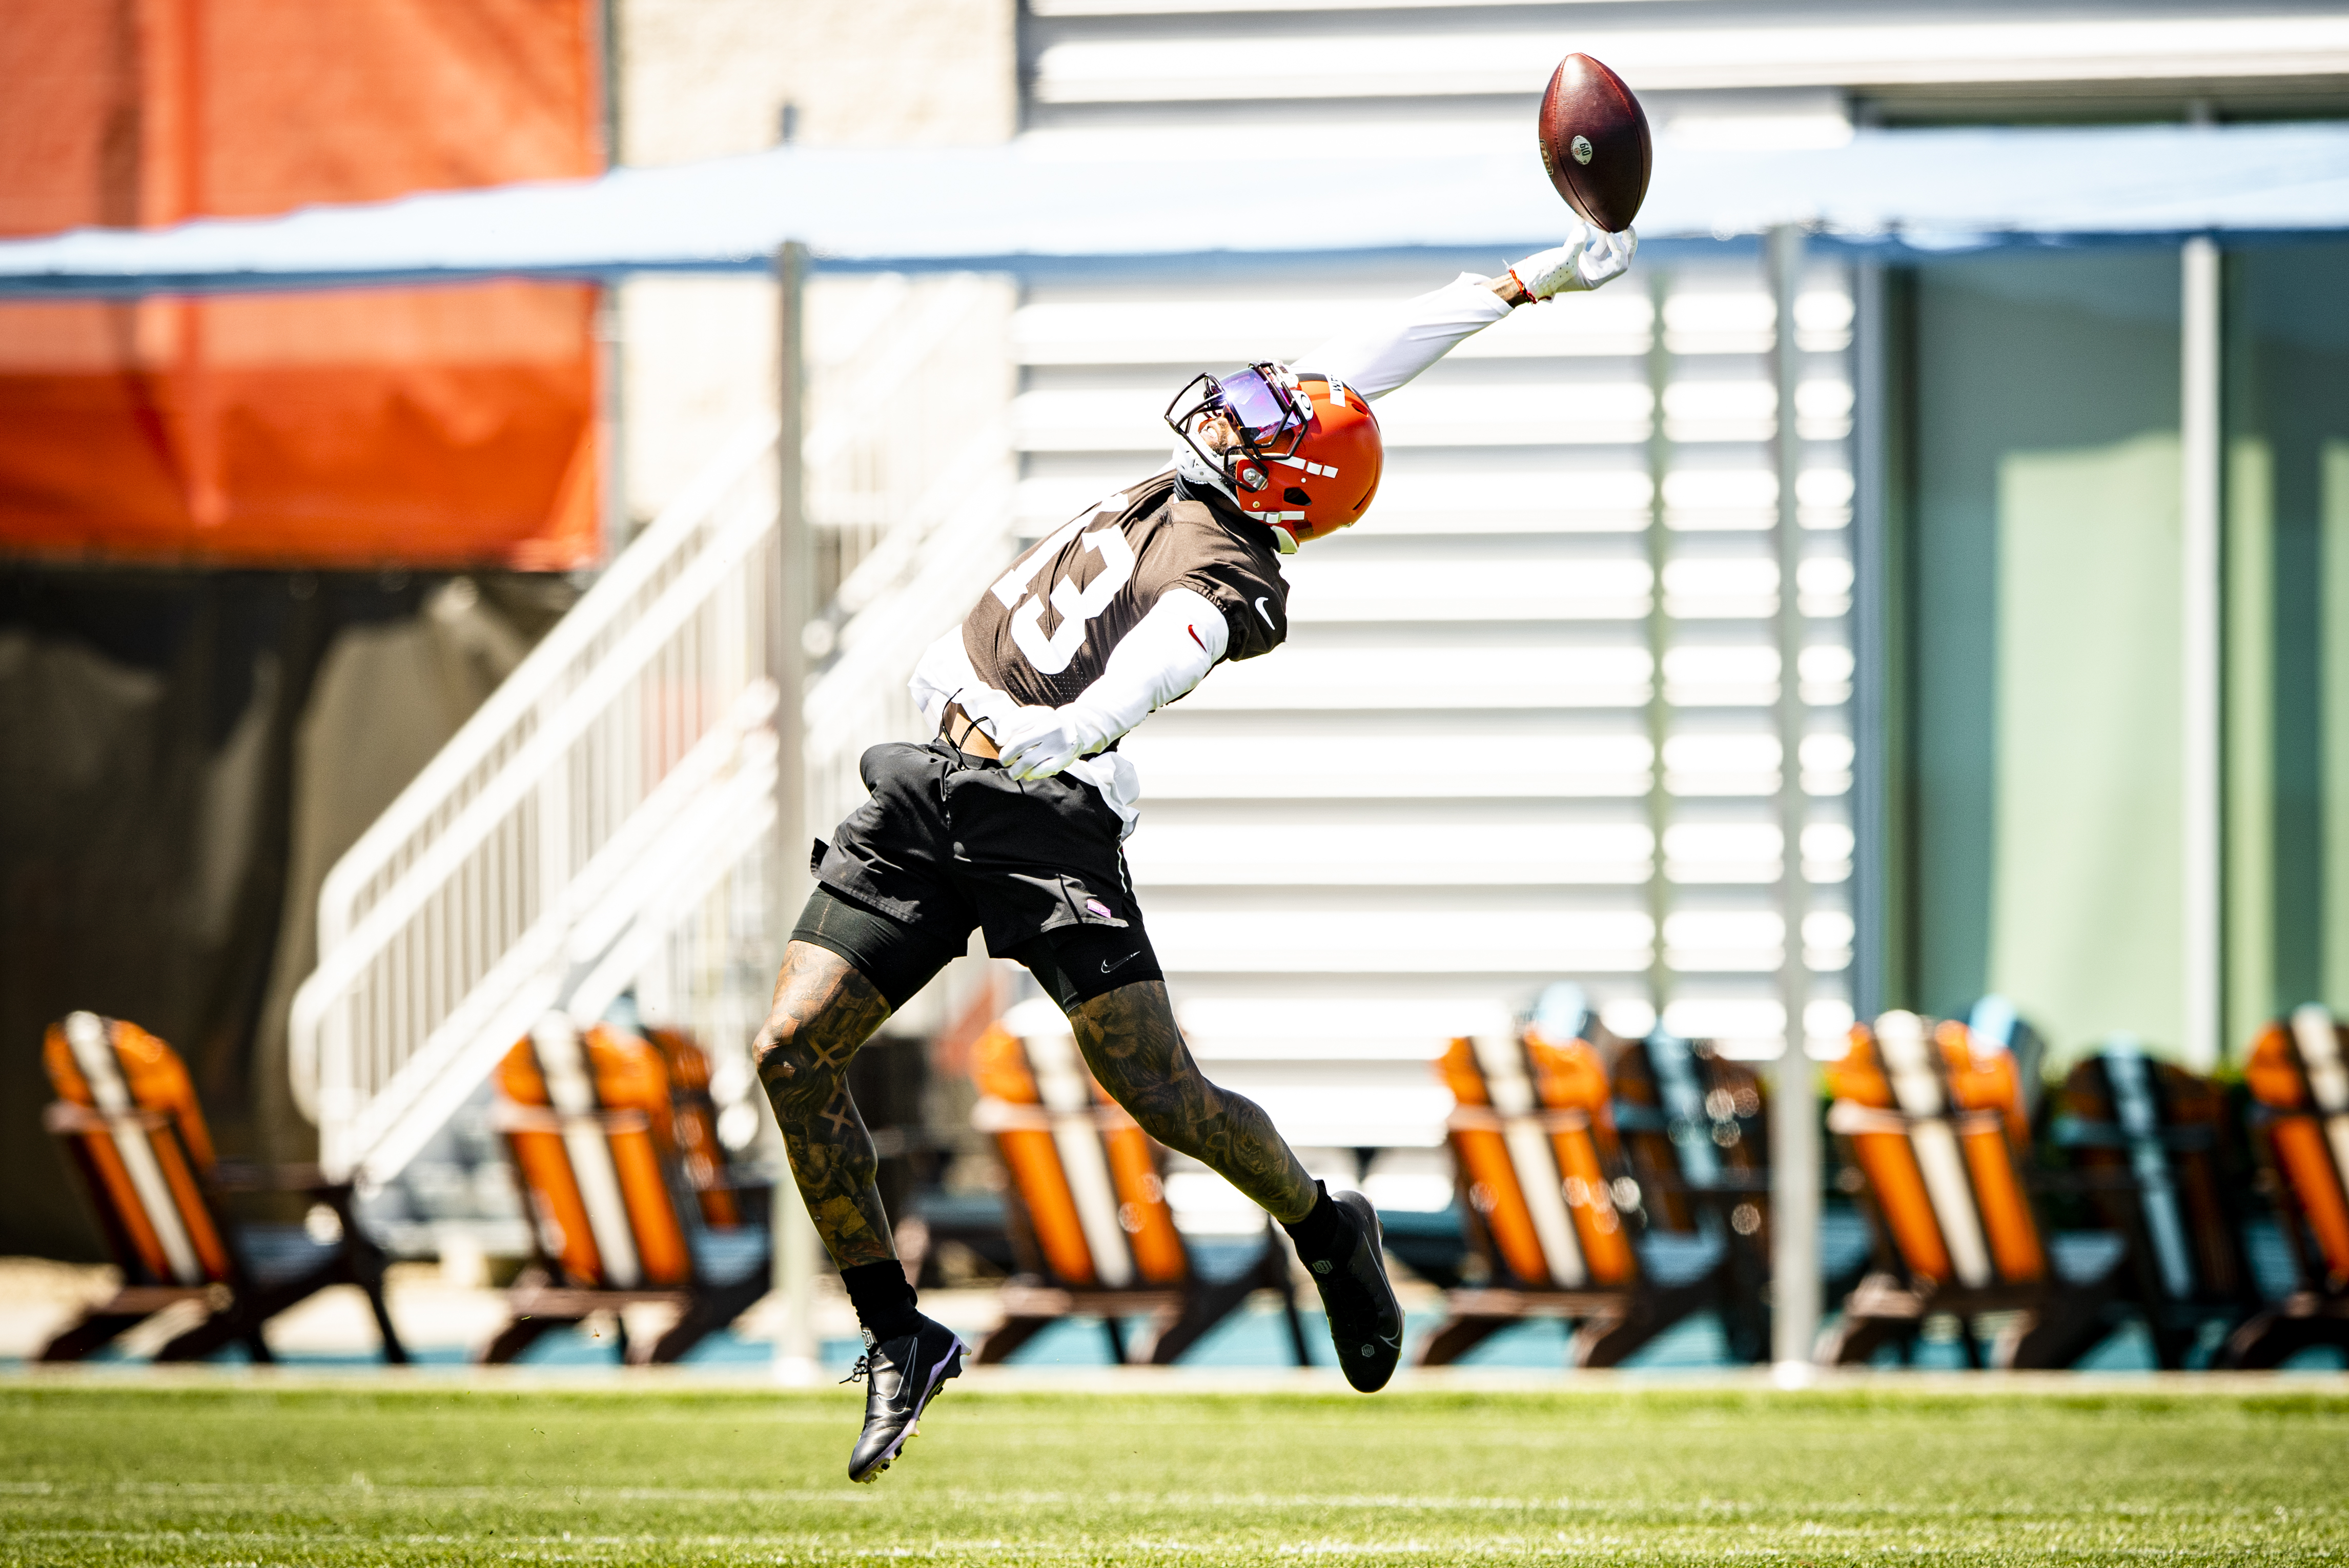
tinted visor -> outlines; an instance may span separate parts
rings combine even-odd
[[[1309,419],[1309,407],[1303,399],[1268,378],[1261,368],[1252,367],[1217,382],[1225,406],[1247,440],[1259,447],[1275,443],[1291,431],[1302,431]]]

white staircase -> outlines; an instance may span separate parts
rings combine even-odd
[[[626,991],[721,1051],[737,1058],[763,1013],[781,943],[772,838],[776,813],[780,566],[776,427],[770,417],[728,441],[700,478],[642,534],[331,871],[320,894],[318,967],[295,995],[290,1033],[296,1098],[319,1125],[321,1161],[331,1173],[378,1184],[399,1173],[522,1036],[553,1009],[590,1023]],[[952,421],[906,417],[945,356],[967,356],[976,279],[874,285],[883,321],[840,355],[854,373],[817,383],[819,418],[802,443],[812,524],[841,590],[807,632],[807,821],[825,829],[860,795],[854,760],[867,744],[912,732],[904,683],[922,643],[964,613],[968,584],[996,570],[1008,545],[1012,476],[1000,419],[983,416],[954,443],[935,439]]]
[[[591,1019],[627,985],[671,926],[738,873],[753,872],[773,810],[776,691],[765,651],[778,595],[772,426],[737,437],[704,480],[626,552],[327,875],[319,901],[319,965],[295,996],[290,1033],[295,1093],[319,1123],[321,1161],[332,1174],[381,1181],[397,1173],[541,1015],[558,1004]]]

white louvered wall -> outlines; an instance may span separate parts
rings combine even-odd
[[[1433,1147],[1448,1104],[1425,1064],[1450,1033],[1498,1028],[1547,981],[1580,980],[1621,1030],[1648,1026],[1661,908],[1667,1025],[1761,1055],[1779,1042],[1775,701],[1772,305],[1757,256],[1730,253],[1640,267],[1599,295],[1518,311],[1378,405],[1390,462],[1369,520],[1289,559],[1291,639],[1269,658],[1224,668],[1125,743],[1143,779],[1143,825],[1128,846],[1139,892],[1195,1051],[1210,1075],[1258,1097],[1299,1146]],[[1345,322],[1349,306],[1410,295],[1506,257],[1306,271],[1292,265],[1182,276],[1030,283],[1016,318],[1021,535],[1032,538],[1166,460],[1165,400],[1195,371],[1298,354]],[[1031,22],[1030,136],[1238,149],[1260,135],[1395,135],[1408,99],[1412,137],[1511,138],[1530,145],[1534,97],[1562,47],[1529,61],[1523,101],[1444,100],[1442,83],[1380,78],[1381,97],[1318,108],[1314,121],[1246,104],[1230,80],[1147,70],[1153,39],[1211,65],[1246,30],[1310,32],[1315,16],[1140,15],[1129,0],[1056,0]],[[1820,263],[1806,277],[1798,317],[1808,651],[1799,676],[1813,711],[1801,766],[1814,805],[1802,852],[1814,885],[1806,948],[1817,979],[1808,1033],[1832,1038],[1848,1023],[1849,902],[1850,286],[1840,266]],[[1383,1203],[1443,1202],[1440,1161],[1390,1158]],[[1384,12],[1383,33],[1441,35],[1460,14]],[[1659,717],[1666,829],[1660,857],[1651,826]],[[1652,529],[1664,545],[1661,607],[1650,561]],[[1662,613],[1661,715],[1650,646]],[[1212,1179],[1176,1199],[1212,1203]],[[1660,448],[1651,387],[1663,387]]]

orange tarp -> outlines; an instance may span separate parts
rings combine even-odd
[[[0,306],[0,546],[16,555],[340,566],[481,564],[552,570],[591,561],[599,540],[593,287],[577,284],[497,284],[206,299]],[[591,0],[0,0],[0,235],[22,235],[87,224],[164,225],[194,216],[267,214],[306,203],[383,199],[414,191],[593,174],[603,167],[595,11]]]

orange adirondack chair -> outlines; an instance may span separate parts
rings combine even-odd
[[[636,1364],[673,1362],[766,1294],[770,1281],[768,1231],[761,1225],[714,1226],[708,1221],[715,1183],[690,1179],[687,1160],[697,1151],[691,1120],[678,1115],[662,1049],[605,1023],[582,1033],[561,1014],[552,1014],[505,1056],[496,1075],[501,1097],[494,1115],[533,1216],[538,1255],[509,1292],[512,1320],[480,1355],[483,1363],[509,1362],[551,1329],[574,1325],[600,1310],[615,1314],[622,1358]],[[654,1302],[676,1308],[676,1323],[648,1345],[630,1345],[620,1308]]]
[[[2277,1366],[2302,1348],[2327,1343],[2349,1348],[2349,1035],[2321,1005],[2311,1004],[2261,1033],[2245,1065],[2260,1146],[2298,1274],[2298,1283],[2283,1302],[2253,1316],[2232,1334],[2222,1356],[2226,1365],[2253,1368]]]
[[[1711,1242],[1726,1248],[1721,1309],[1724,1336],[1733,1355],[1747,1362],[1766,1359],[1770,1350],[1766,1290],[1770,1266],[1768,1188],[1763,1083],[1750,1066],[1719,1055],[1706,1042],[1684,1040],[1659,1030],[1641,1040],[1617,1042],[1604,1056],[1614,1094],[1613,1121],[1652,1237]]]
[[[2114,1036],[2098,1054],[2077,1064],[2065,1078],[2053,1133],[2105,1220],[2127,1240],[2127,1275],[2137,1309],[2147,1320],[2161,1366],[2180,1368],[2208,1326],[2216,1321],[2231,1329],[2258,1309],[2259,1299],[2243,1242],[2239,1209],[2228,1188],[2232,1148],[2225,1096],[2210,1080],[2147,1057],[2131,1036]]]
[[[166,1042],[131,1023],[81,1011],[49,1027],[44,1042],[44,1064],[57,1097],[45,1114],[46,1126],[61,1140],[122,1274],[121,1288],[47,1344],[38,1359],[57,1362],[87,1357],[155,1313],[191,1301],[206,1306],[205,1317],[162,1345],[158,1360],[193,1360],[241,1342],[256,1362],[274,1360],[262,1331],[271,1318],[331,1284],[357,1284],[368,1298],[389,1363],[408,1361],[383,1298],[384,1255],[353,1220],[350,1184],[327,1182],[316,1166],[264,1168],[219,1162],[185,1065]],[[333,1224],[239,1224],[229,1219],[222,1200],[233,1193],[297,1192],[326,1207]]]
[[[1420,1365],[1441,1365],[1455,1360],[1491,1334],[1528,1318],[1547,1317],[1578,1323],[1568,1356],[1574,1366],[1612,1366],[1690,1313],[1719,1303],[1726,1252],[1717,1242],[1691,1256],[1680,1252],[1668,1278],[1663,1257],[1643,1255],[1631,1230],[1647,1196],[1628,1171],[1612,1118],[1609,1079],[1597,1051],[1582,1038],[1555,1039],[1537,1025],[1513,1038],[1454,1038],[1435,1066],[1456,1101],[1447,1127],[1470,1248],[1484,1261],[1491,1283],[1448,1292],[1445,1317],[1418,1350]]]
[[[1006,1220],[1019,1270],[1002,1290],[1003,1322],[978,1345],[978,1362],[1000,1364],[1050,1324],[1075,1315],[1100,1320],[1114,1362],[1172,1364],[1259,1290],[1273,1290],[1280,1298],[1298,1365],[1309,1365],[1309,1351],[1296,1307],[1288,1247],[1268,1222],[1262,1244],[1237,1273],[1204,1278],[1166,1201],[1164,1184],[1164,1151],[1098,1087],[1067,1031],[1044,1024],[1024,1037],[999,1020],[973,1046],[973,1074],[979,1095],[973,1125],[991,1137],[1007,1178]],[[1145,1318],[1145,1329],[1128,1345],[1124,1319]]]
[[[1827,1124],[1863,1178],[1862,1202],[1877,1237],[1877,1264],[1845,1300],[1841,1322],[1822,1337],[1817,1357],[1824,1365],[1866,1363],[1883,1344],[1909,1345],[1930,1314],[1954,1314],[1969,1361],[1978,1359],[1973,1321],[1984,1313],[2013,1313],[1992,1351],[1992,1364],[2003,1367],[2061,1366],[2075,1360],[2107,1331],[2106,1310],[2116,1295],[2123,1258],[2120,1249],[2092,1244],[2053,1256],[2018,1162],[2028,1155],[2030,1133],[2020,1075],[2013,1054],[1954,1020],[1934,1025],[1912,1013],[1896,1011],[1852,1030],[1849,1052],[1826,1074],[1834,1098]]]

